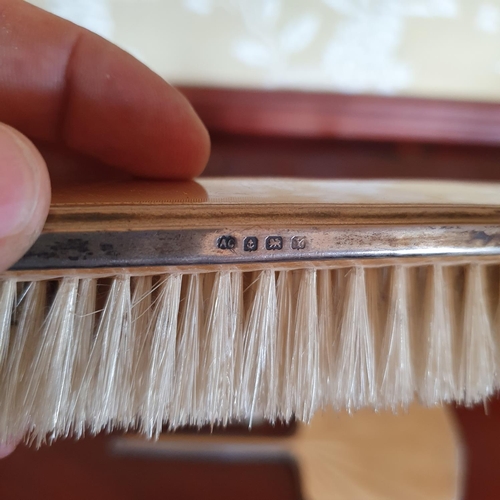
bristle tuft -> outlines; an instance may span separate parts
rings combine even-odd
[[[13,278],[0,283],[0,367],[3,362],[8,352],[10,336],[12,317],[15,302],[16,292],[16,282]]]
[[[430,405],[452,401],[457,395],[454,365],[456,361],[455,352],[456,340],[453,335],[456,327],[454,304],[451,296],[453,292],[453,282],[450,277],[449,270],[440,265],[435,265],[428,269],[423,311],[423,321],[421,325],[421,334],[415,341],[421,349],[420,357],[420,374],[419,395],[424,404]]]
[[[492,327],[487,306],[487,294],[484,270],[481,266],[475,264],[470,266],[466,269],[465,286],[465,294],[463,307],[462,334],[462,349],[460,358],[459,383],[460,392],[458,399],[468,405],[476,403],[488,397],[494,390],[496,374],[495,349]]]
[[[401,406],[406,408],[414,398],[414,381],[413,366],[411,356],[411,335],[410,326],[411,320],[409,308],[408,287],[408,269],[402,266],[397,266],[392,269],[387,318],[384,327],[378,371],[379,375],[379,390],[380,406],[395,409]]]
[[[356,267],[348,272],[345,298],[340,329],[339,349],[336,362],[338,370],[336,400],[340,405],[345,407],[349,410],[355,410],[374,403],[376,394],[375,387],[375,368],[374,335],[368,305],[367,290],[365,280],[365,270],[361,267]]]
[[[249,425],[263,418],[271,421],[295,419],[309,421],[317,410],[331,406],[352,411],[362,407],[405,409],[416,398],[428,406],[454,400],[469,406],[489,398],[500,385],[499,355],[500,335],[500,270],[498,264],[465,263],[455,265],[426,261],[421,264],[365,267],[339,265],[333,261],[317,266],[244,271],[236,269],[196,270],[148,276],[123,273],[107,279],[76,276],[25,283],[12,279],[0,281],[0,444],[22,438],[37,445],[65,436],[81,436],[115,428],[136,429],[149,437],[158,437],[161,432],[184,426],[224,425],[237,420]]]

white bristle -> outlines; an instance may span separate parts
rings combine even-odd
[[[298,419],[307,421],[311,418],[318,404],[319,384],[319,354],[320,350],[318,324],[317,283],[317,271],[308,269],[301,272],[298,288],[298,294],[295,300],[295,317],[292,330],[293,334],[293,347],[291,351],[291,363],[289,375],[290,381],[290,397],[287,403],[290,407],[286,409],[286,413],[293,413]]]
[[[143,406],[141,412],[143,419],[142,423],[144,431],[148,436],[157,435],[162,431],[174,393],[174,374],[176,355],[177,330],[182,278],[181,274],[173,274],[162,278],[158,288],[158,295],[155,303],[148,334],[151,339],[148,348],[149,362],[147,368],[146,382],[147,386]]]
[[[24,405],[31,417],[33,425],[37,430],[38,442],[55,429],[67,429],[67,410],[71,402],[72,373],[76,354],[76,346],[73,341],[76,302],[78,286],[78,279],[69,277],[62,280],[56,294],[51,307],[41,330],[38,334],[38,339],[32,362],[28,366],[26,372],[27,386]]]
[[[323,408],[328,404],[334,389],[336,381],[333,377],[333,370],[338,339],[336,334],[335,321],[334,285],[332,278],[332,273],[328,270],[318,270],[318,348],[319,352],[318,369],[318,377],[321,377],[318,384],[318,402]]]
[[[204,316],[203,313],[202,274],[193,274],[188,277],[186,295],[178,337],[174,389],[174,399],[172,403],[170,426],[174,428],[185,425],[197,423],[195,419],[200,409],[200,400],[199,388],[204,382],[199,370],[200,362],[200,349]]]
[[[447,273],[442,265],[435,265],[428,269],[423,311],[417,311],[416,314],[423,314],[423,319],[420,337],[415,341],[420,343],[421,351],[419,355],[421,364],[419,395],[424,404],[432,405],[445,401],[452,401],[457,395],[457,389],[455,381],[455,369],[454,365],[455,355],[455,343],[453,333],[456,328],[455,316],[456,312],[452,298],[454,283],[452,279],[452,273]]]
[[[0,283],[0,366],[7,354],[9,345],[11,326],[12,314],[14,306],[16,294],[16,287],[17,283],[13,278]]]
[[[379,375],[379,396],[382,406],[387,406],[395,409],[400,406],[407,407],[414,397],[414,379],[411,352],[410,316],[408,298],[408,270],[401,266],[395,266],[392,271],[389,296],[389,307],[383,333],[378,371]]]
[[[79,397],[86,400],[87,419],[93,431],[98,431],[111,425],[121,424],[120,419],[120,406],[123,398],[122,385],[130,384],[130,353],[132,345],[131,338],[131,309],[130,276],[117,276],[112,282],[110,291],[103,310],[89,357],[88,366],[82,384],[82,390]]]
[[[84,278],[80,280],[75,311],[74,329],[72,340],[74,345],[75,353],[74,365],[72,372],[72,397],[67,417],[67,427],[63,432],[65,435],[71,433],[78,437],[82,436],[85,432],[86,412],[86,396],[82,391],[86,374],[95,332],[97,280],[89,278]]]
[[[277,390],[278,373],[277,368],[277,348],[276,344],[277,306],[275,275],[273,271],[268,270],[261,273],[256,284],[256,291],[244,331],[242,376],[239,394],[240,401],[238,414],[246,415],[251,424],[253,417],[257,410],[260,414],[269,415],[272,420],[276,414]]]
[[[288,422],[293,416],[293,409],[292,402],[294,391],[292,380],[290,376],[292,364],[294,361],[292,356],[294,345],[294,307],[292,304],[292,297],[294,294],[294,273],[291,271],[280,271],[277,282],[277,301],[278,309],[277,338],[277,345],[279,361],[278,371],[279,377],[278,386],[279,390],[278,401],[278,416]]]
[[[134,344],[132,348],[132,365],[130,395],[130,399],[129,418],[135,422],[139,417],[144,394],[147,392],[146,370],[149,359],[149,354],[146,349],[148,336],[147,335],[150,323],[150,316],[152,308],[152,276],[141,276],[133,279],[133,291],[131,305],[131,322],[132,336]]]
[[[486,281],[483,268],[478,265],[470,265],[466,270],[464,303],[463,308],[462,347],[460,362],[458,385],[461,391],[460,398],[468,405],[481,401],[493,392],[495,385],[496,372],[495,347],[491,322],[489,316],[487,298]]]
[[[241,273],[228,271],[216,272],[207,313],[206,328],[206,335],[202,347],[204,354],[201,364],[205,383],[202,392],[200,419],[210,423],[220,423],[225,424],[230,421],[238,406],[236,381],[240,380],[239,369],[241,365],[241,346],[243,342],[242,328],[243,286]]]
[[[185,425],[226,424],[234,420],[244,421],[289,419],[309,420],[316,410],[330,406],[352,410],[365,406],[397,410],[408,406],[415,397],[428,405],[455,400],[469,405],[486,399],[499,387],[500,299],[500,273],[497,265],[470,263],[449,265],[427,261],[421,263],[344,267],[333,262],[296,268],[262,266],[262,270],[194,269],[185,275],[179,270],[155,276],[124,274],[104,279],[79,276],[25,283],[11,279],[0,283],[0,443],[23,437],[38,444],[59,437],[116,428],[134,428],[154,438],[166,427],[173,429]]]
[[[41,282],[29,283],[22,293],[18,311],[17,326],[14,326],[9,347],[9,353],[3,364],[1,372],[0,394],[2,395],[2,402],[0,406],[0,429],[2,433],[0,437],[0,444],[18,439],[31,429],[32,425],[30,413],[31,408],[26,408],[25,403],[28,386],[26,377],[28,369],[32,362],[38,339],[38,335],[45,317],[46,284]]]
[[[338,373],[336,378],[338,382],[336,395],[336,399],[339,404],[349,409],[356,409],[374,403],[376,394],[375,375],[374,334],[368,306],[367,289],[365,281],[365,270],[361,267],[356,267],[349,272],[342,315],[339,344],[336,362]]]

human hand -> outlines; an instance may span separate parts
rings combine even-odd
[[[6,269],[21,257],[40,233],[47,214],[50,200],[50,184],[62,179],[96,178],[101,175],[116,176],[120,172],[142,177],[179,179],[193,177],[201,173],[208,159],[209,149],[208,133],[185,98],[162,79],[127,53],[96,35],[20,0],[0,0],[0,272]]]
[[[158,76],[128,54],[96,35],[20,0],[0,0],[0,272],[6,270],[24,254],[41,232],[49,207],[51,182],[130,175],[139,177],[181,179],[190,178],[200,174],[207,162],[210,147],[208,133],[185,98]],[[0,458],[9,454],[15,447],[0,445]]]

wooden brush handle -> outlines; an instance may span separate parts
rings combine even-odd
[[[24,258],[12,268],[18,271],[53,269],[88,269],[125,267],[239,264],[317,261],[332,259],[352,259],[436,257],[497,257],[500,253],[500,185],[440,182],[378,181],[322,181],[274,179],[205,179],[198,182],[158,183],[147,182],[109,183],[82,186],[54,192],[52,207],[43,234]]]
[[[171,183],[138,181],[75,186],[55,191],[50,212],[44,232],[87,231],[154,230],[264,225],[269,227],[348,225],[447,224],[500,224],[500,184],[423,181],[345,181],[273,179],[206,179],[196,181]]]

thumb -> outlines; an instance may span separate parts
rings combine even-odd
[[[24,135],[7,125],[0,123],[0,272],[6,270],[19,259],[29,248],[40,233],[48,213],[50,198],[50,183],[47,168],[44,160],[36,148]]]

